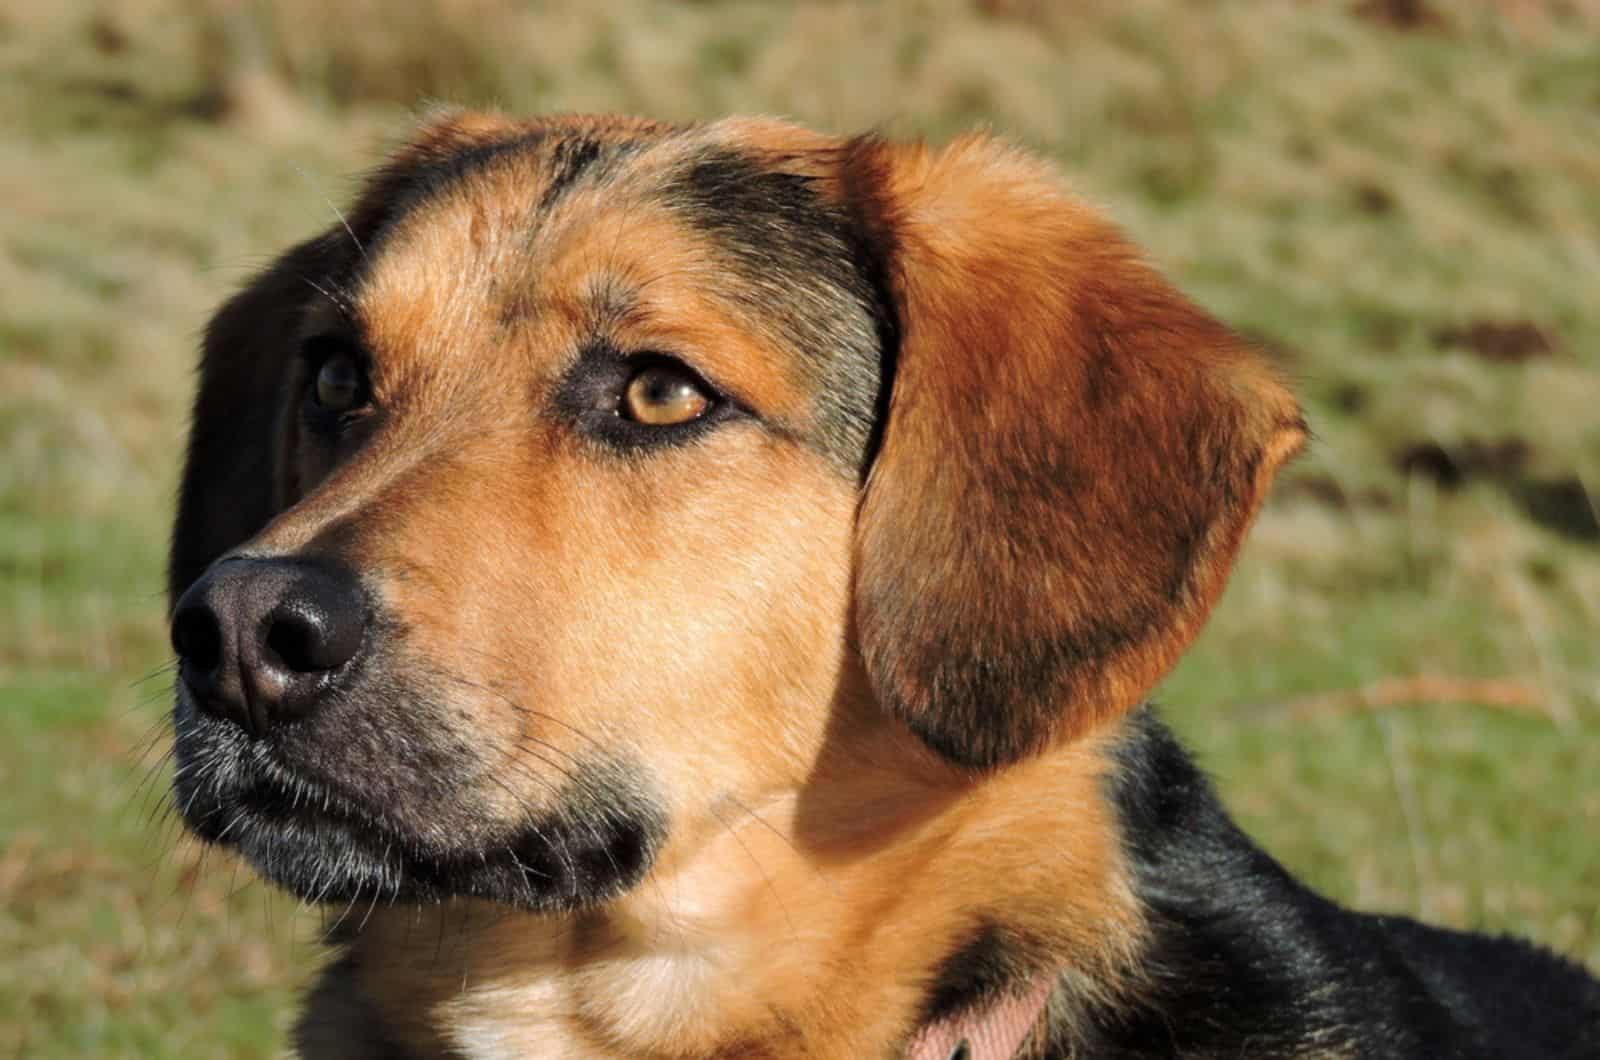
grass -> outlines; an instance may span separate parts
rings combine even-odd
[[[1281,357],[1298,380],[1319,440],[1282,481],[1208,630],[1159,694],[1245,824],[1289,865],[1338,898],[1469,927],[1524,933],[1600,967],[1600,518],[1600,313],[1600,13],[1593,3],[1433,3],[1420,26],[1377,17],[1386,5],[898,0],[877,4],[526,4],[505,0],[440,0],[418,5],[231,4],[221,0],[13,3],[0,16],[0,200],[0,754],[0,1055],[260,1057],[279,1052],[289,999],[315,966],[315,923],[227,860],[184,843],[162,812],[166,659],[161,568],[196,332],[211,307],[290,238],[319,229],[425,96],[525,110],[609,108],[684,120],[732,110],[779,112],[825,127],[942,136],[984,122],[1051,155],[1196,297]],[[1371,711],[1300,710],[1310,697],[1403,677],[1509,679],[1531,695],[1531,712],[1456,697]]]

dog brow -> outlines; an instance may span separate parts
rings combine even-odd
[[[409,216],[472,177],[511,160],[544,154],[548,178],[534,215],[542,219],[587,176],[597,173],[639,149],[643,140],[615,140],[556,129],[537,129],[466,146],[447,154],[415,163],[381,176],[376,197],[382,202],[364,240],[375,258],[378,246]]]
[[[889,311],[862,261],[864,240],[846,210],[819,194],[814,178],[724,147],[696,151],[665,184],[662,200],[693,228],[710,237],[739,281],[714,293],[754,325],[771,330],[795,355],[793,361],[806,387],[815,395],[818,440],[823,453],[843,468],[857,471],[863,465],[873,427]]]
[[[539,212],[542,214],[550,209],[566,195],[577,181],[601,159],[606,150],[599,141],[589,137],[575,137],[558,141],[552,149],[549,181],[539,203]]]

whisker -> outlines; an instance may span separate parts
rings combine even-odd
[[[563,776],[582,793],[589,796],[599,811],[613,823],[618,823],[618,816],[602,791],[597,791],[587,776],[569,769],[533,749],[533,745],[571,759],[571,754],[556,746],[524,732],[518,747]],[[581,823],[588,829],[589,837],[610,863],[613,872],[619,880],[623,875],[605,837],[594,822],[585,820]],[[495,696],[517,711],[526,713],[525,708],[497,689],[471,681],[456,674],[445,672],[445,676],[463,685]],[[543,785],[553,794],[559,796],[562,791],[550,781],[514,761],[506,764],[521,775]],[[564,842],[546,841],[562,861],[572,879],[576,880],[576,866]],[[490,776],[523,811],[531,815],[531,807],[495,774],[491,771]],[[545,837],[535,828],[535,834]]]
[[[147,672],[129,683],[128,688],[136,688],[159,677],[173,675],[177,672],[179,661],[173,658]]]
[[[345,216],[338,206],[322,189],[305,168],[291,161],[290,166],[318,195],[333,213],[357,249],[364,261],[369,261],[366,250]]]
[[[373,897],[365,914],[355,930],[358,935],[364,930],[385,888],[376,885],[373,889]],[[388,873],[388,861],[392,846],[392,840],[386,841],[384,852],[380,859],[380,866],[384,873]],[[395,888],[387,888],[393,893]]]
[[[721,796],[730,802],[791,849],[800,860],[809,867],[817,880],[825,885],[835,897],[842,897],[842,892],[836,882],[814,864],[791,838],[734,794],[730,792]]]
[[[324,936],[331,936],[338,931],[345,920],[353,910],[361,894],[362,886],[358,883],[344,909],[331,926],[326,926],[325,916],[323,920],[324,927],[323,932]],[[374,891],[375,895],[378,889],[375,885]]]
[[[298,278],[324,297],[336,308],[343,312],[348,313],[352,310],[349,301],[339,293],[332,292],[309,277],[302,274]]]
[[[557,725],[602,751],[608,750],[608,746],[592,735],[553,714],[532,708],[496,689],[482,685],[476,685],[455,674],[443,671],[444,676],[450,677],[495,696],[504,703],[525,716]],[[468,645],[465,649],[478,655],[482,658],[507,669],[515,669],[515,664],[508,657]]]
[[[763,879],[766,890],[771,893],[780,908],[788,925],[791,936],[797,936],[797,930],[787,907],[772,877],[750,847],[740,836],[737,829],[719,813],[714,800],[707,804],[708,811],[722,823],[725,831],[730,835],[749,859]]]

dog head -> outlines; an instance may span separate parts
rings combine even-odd
[[[1272,475],[1305,434],[1295,403],[1259,357],[1164,282],[1037,160],[979,137],[937,151],[867,139],[837,140],[766,120],[678,128],[620,119],[507,120],[459,115],[436,119],[371,179],[346,221],[290,251],[220,310],[208,328],[171,556],[179,805],[199,835],[236,845],[268,877],[309,899],[481,897],[543,911],[601,902],[639,881],[661,848],[719,828],[716,805],[806,784],[829,740],[912,748],[872,766],[961,782],[1064,743],[1137,704],[1199,630]]]

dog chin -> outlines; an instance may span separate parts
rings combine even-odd
[[[647,873],[666,830],[664,818],[651,799],[638,797],[636,778],[622,791],[591,780],[578,792],[564,792],[557,810],[529,818],[495,838],[445,849],[404,831],[388,816],[293,772],[257,749],[206,747],[203,735],[179,732],[175,797],[188,827],[203,840],[236,850],[266,879],[307,902],[345,905],[361,901],[427,905],[455,898],[478,899],[538,913],[567,912],[591,907],[624,894]]]

